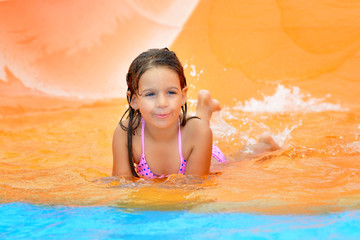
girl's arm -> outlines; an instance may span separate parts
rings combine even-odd
[[[129,178],[133,176],[131,170],[128,158],[127,139],[127,132],[122,129],[120,125],[118,125],[115,130],[114,132],[112,145],[113,157],[113,168],[112,175],[115,176],[120,176],[124,177]]]
[[[193,147],[190,155],[187,160],[187,165],[185,174],[195,176],[203,176],[209,174],[210,167],[212,154],[212,132],[207,122],[199,119],[195,119],[188,122],[187,124],[190,129],[191,136],[186,139],[190,139],[191,143],[190,143]]]

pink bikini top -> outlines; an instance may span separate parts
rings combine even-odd
[[[145,146],[144,137],[145,123],[144,119],[141,120],[142,126],[141,134],[142,142],[142,152],[141,156],[140,161],[137,167],[137,172],[140,177],[148,178],[152,179],[155,178],[159,178],[166,177],[166,175],[157,175],[153,173],[152,172],[148,166],[148,165],[145,158]],[[183,158],[182,153],[181,135],[180,126],[180,121],[178,121],[178,126],[179,124],[178,131],[178,148],[180,159],[180,163],[179,174],[185,174],[186,166],[186,160]]]
[[[145,144],[144,140],[145,120],[143,119],[141,120],[142,126],[141,132],[142,144],[142,152],[141,157],[139,163],[137,167],[137,172],[140,177],[146,178],[150,179],[167,177],[167,175],[158,175],[153,173],[148,166],[148,165],[145,158]],[[180,159],[180,160],[179,174],[185,174],[186,166],[187,162],[186,161],[183,157],[182,153],[181,132],[180,121],[178,121],[178,148]],[[218,160],[220,162],[225,162],[226,160],[224,155],[221,151],[217,146],[213,145],[212,148],[212,156]]]

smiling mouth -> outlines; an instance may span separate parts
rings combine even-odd
[[[168,114],[156,114],[156,117],[159,118],[164,119],[162,118],[166,118],[170,115]]]

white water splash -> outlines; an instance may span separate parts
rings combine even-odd
[[[233,108],[236,110],[240,110],[245,112],[264,113],[270,113],[293,112],[313,112],[336,111],[346,111],[347,109],[341,107],[340,104],[334,104],[325,102],[325,98],[320,99],[318,98],[314,98],[309,95],[305,96],[298,87],[288,88],[282,85],[278,85],[275,94],[271,96],[264,96],[263,100],[257,100],[252,98],[244,103],[240,103]]]
[[[302,121],[298,122],[300,123],[294,125],[289,128],[290,127],[286,127],[283,131],[279,131],[278,134],[272,136],[275,142],[281,147],[283,147],[286,141],[287,141],[292,138],[291,136],[291,132],[297,128],[302,125]]]
[[[344,149],[345,149],[345,152],[351,154],[360,152],[360,141],[354,141],[356,142],[349,143],[346,145]]]
[[[280,147],[284,147],[287,141],[292,138],[291,133],[300,126],[302,126],[302,121],[290,126],[283,126],[279,129],[275,130],[271,130],[269,126],[268,126],[262,122],[257,121],[247,117],[241,118],[242,123],[239,129],[229,124],[226,120],[240,120],[238,117],[234,116],[229,108],[225,108],[220,111],[214,114],[211,120],[211,128],[213,132],[214,139],[221,139],[222,142],[227,142],[239,148],[249,146],[258,143],[260,137],[266,135],[271,136],[274,140]],[[246,128],[240,131],[244,127]]]
[[[230,125],[222,118],[222,112],[218,113],[215,113],[212,118],[211,123],[211,128],[213,132],[214,137],[223,139],[226,138],[238,135],[237,129],[234,127]]]

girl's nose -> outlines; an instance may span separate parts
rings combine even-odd
[[[159,94],[157,100],[157,106],[160,107],[167,107],[168,105],[168,100],[166,96],[167,95],[161,94]]]

